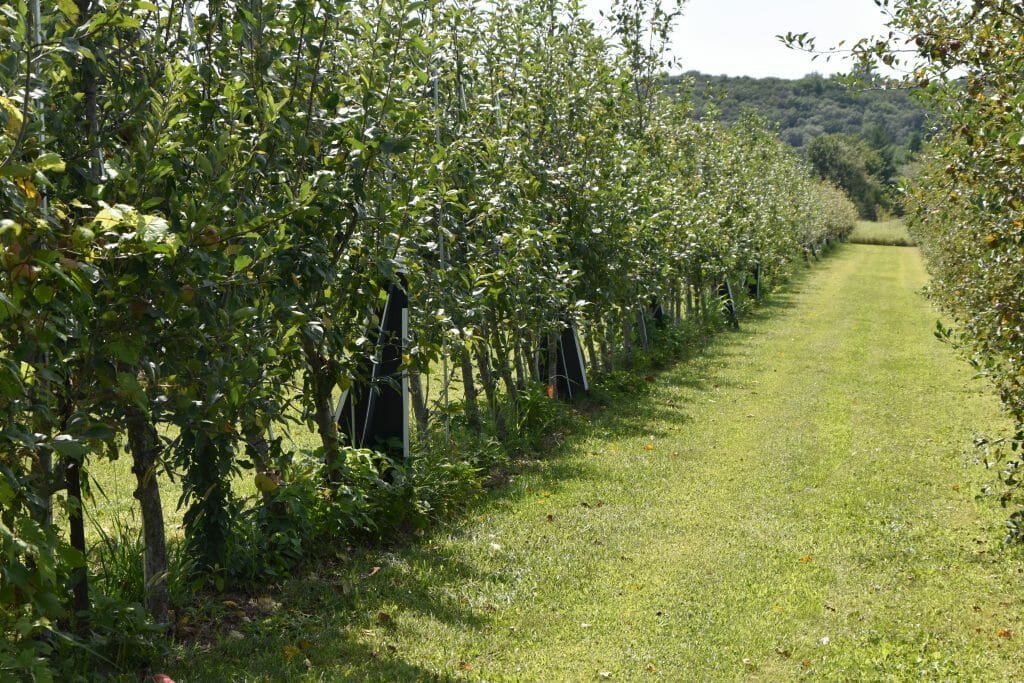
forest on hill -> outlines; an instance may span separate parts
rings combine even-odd
[[[798,149],[824,134],[842,134],[864,138],[874,129],[882,129],[896,147],[916,149],[927,136],[925,109],[905,90],[853,89],[838,78],[812,74],[796,80],[708,75],[692,71],[669,78],[669,89],[678,94],[687,90],[679,87],[686,82],[692,83],[692,95],[697,117],[705,113],[710,105],[717,107],[720,119],[727,123],[737,121],[745,110],[753,109],[778,126],[781,138]]]

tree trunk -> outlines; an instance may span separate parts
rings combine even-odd
[[[703,276],[698,274],[695,285],[697,313],[698,317],[702,322],[706,322],[708,315],[707,298],[707,292],[703,280]]]
[[[52,449],[43,447],[39,449],[37,457],[33,459],[31,466],[32,477],[49,489],[53,488],[51,480],[53,473],[52,462],[53,458]],[[48,492],[44,495],[39,497],[38,504],[30,503],[31,517],[38,524],[46,528],[52,527],[53,511],[52,493]]]
[[[42,446],[37,452],[36,457],[32,459],[30,468],[32,477],[36,482],[37,489],[45,489],[35,502],[29,497],[29,508],[32,519],[38,524],[46,528],[52,527],[53,519],[53,494],[62,487],[58,474],[56,482],[53,467],[53,450]],[[32,422],[35,432],[43,434],[50,432],[52,425],[42,412],[36,412],[33,416]],[[39,356],[34,359],[38,362]],[[47,361],[45,356],[42,361]]]
[[[650,353],[650,345],[643,308],[639,308],[636,313],[637,321],[637,327],[643,351],[646,353]]]
[[[537,352],[531,352],[531,349],[536,349],[538,345],[525,343],[524,344],[523,352],[528,361],[530,376],[533,382],[540,384],[542,381],[542,373],[539,364],[539,358]],[[537,341],[532,336],[529,341],[533,342]]]
[[[408,374],[410,394],[417,428],[417,439],[420,446],[422,447],[427,445],[429,441],[429,414],[426,402],[426,397],[423,390],[421,374],[418,370],[410,370]]]
[[[338,426],[334,419],[334,407],[332,403],[332,393],[336,381],[329,373],[327,360],[321,355],[312,340],[303,337],[302,344],[313,392],[314,410],[314,418],[323,447],[325,464],[332,481],[337,481],[340,474],[338,470],[341,456]]]
[[[135,498],[139,501],[143,528],[144,556],[145,604],[155,622],[162,624],[168,621],[167,565],[167,553],[164,520],[156,470],[160,447],[157,431],[143,411],[133,406],[129,408],[127,424],[128,444],[133,460],[132,471],[136,478]]]
[[[601,367],[599,358],[596,351],[595,338],[595,324],[589,324],[586,329],[586,343],[591,367],[594,372],[600,371]]]
[[[524,362],[525,353],[523,349],[523,345],[520,339],[516,338],[512,342],[517,387],[521,390],[525,390],[527,385],[527,379],[526,368]]]
[[[463,346],[460,352],[464,394],[464,408],[469,428],[478,437],[481,433],[481,424],[473,368],[471,357],[468,348]]]
[[[85,135],[86,145],[85,152],[88,162],[88,181],[97,185],[103,181],[103,169],[99,138],[100,125],[98,112],[97,67],[95,60],[81,59],[78,66],[78,88],[82,96],[85,121]],[[87,26],[94,13],[94,4],[92,0],[76,0],[79,17],[79,27]],[[82,47],[95,49],[90,39],[83,39]]]
[[[611,349],[614,342],[614,326],[609,322],[605,322],[605,334],[601,335],[599,343],[601,359],[604,372],[609,373],[614,370]]]
[[[547,339],[547,346],[548,350],[547,357],[547,366],[546,373],[549,396],[553,399],[559,398],[558,385],[558,364],[557,360],[558,352],[558,341],[559,335],[555,333],[549,333]]]
[[[66,472],[66,484],[68,499],[69,543],[85,557],[86,549],[84,513],[81,484],[81,463],[75,460],[69,462]],[[89,612],[90,607],[87,565],[73,569],[71,573],[72,605],[75,615],[76,632],[84,633],[88,630]]]
[[[623,346],[625,361],[627,369],[632,369],[634,364],[633,347],[633,332],[630,317],[627,310],[624,315],[622,321]]]
[[[694,307],[693,287],[687,282],[685,286],[685,314],[687,320],[692,320],[695,314]]]
[[[270,447],[264,431],[254,425],[251,425],[244,429],[245,446],[246,454],[252,459],[253,463],[258,471],[266,471],[271,469],[271,465],[269,457]]]
[[[501,333],[496,320],[492,314],[490,327],[489,331],[497,361],[498,374],[502,381],[505,387],[507,395],[512,406],[518,406],[518,388],[512,376],[509,360],[509,355],[503,342]]]
[[[482,342],[476,346],[477,365],[480,372],[482,384],[495,428],[495,432],[499,440],[503,442],[507,441],[508,433],[504,417],[499,407],[496,382],[491,365],[489,349]]]

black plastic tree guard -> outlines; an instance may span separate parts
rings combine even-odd
[[[401,277],[399,283],[393,283],[388,287],[385,305],[379,313],[380,324],[376,336],[376,356],[372,359],[366,359],[357,380],[343,393],[336,412],[336,417],[340,433],[347,435],[351,445],[358,448],[372,448],[393,453],[401,449],[402,456],[407,458],[409,454],[409,392],[407,371],[399,369],[403,362],[403,352],[408,335],[408,297],[405,290],[405,278]]]
[[[747,286],[748,296],[756,300],[761,300],[761,268],[759,263],[747,279]]]
[[[665,323],[666,315],[663,307],[656,297],[652,297],[648,306],[648,314],[655,322],[656,327],[660,329],[665,327]]]
[[[569,401],[589,392],[589,386],[582,349],[576,327],[572,320],[565,320],[565,327],[560,336],[557,345],[556,370],[558,395]],[[539,369],[547,369],[548,349],[546,338],[541,343],[537,358]],[[540,376],[545,376],[541,371]]]
[[[718,286],[718,295],[722,303],[722,312],[729,324],[736,329],[739,329],[738,315],[735,300],[731,286],[727,278]]]

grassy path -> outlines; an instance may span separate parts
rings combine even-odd
[[[930,334],[936,317],[919,293],[927,278],[916,249],[845,246],[790,291],[744,321],[742,332],[723,335],[703,356],[659,376],[649,396],[601,412],[576,440],[482,504],[461,522],[399,552],[356,557],[291,584],[263,621],[253,621],[209,655],[186,653],[178,681],[235,680],[785,680],[799,677],[858,679],[1011,679],[1024,670],[1024,556],[999,545],[1002,513],[994,503],[973,498],[986,473],[964,463],[973,431],[1000,427],[998,404],[969,368]]]

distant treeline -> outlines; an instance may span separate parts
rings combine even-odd
[[[854,90],[836,78],[812,74],[797,80],[766,78],[712,76],[695,72],[689,72],[680,76],[670,76],[670,87],[677,89],[684,79],[691,81],[695,112],[699,116],[712,104],[718,108],[720,119],[726,122],[737,121],[744,110],[752,109],[779,126],[781,138],[795,147],[803,147],[821,135],[837,133],[865,139],[873,129],[881,128],[897,148],[916,150],[926,135],[926,111],[904,90]]]

